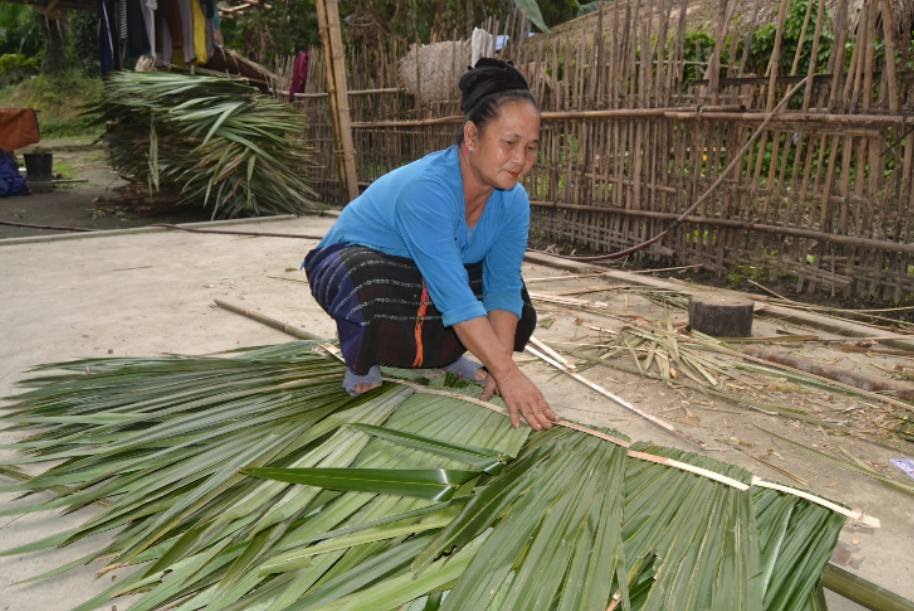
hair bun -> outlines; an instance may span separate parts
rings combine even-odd
[[[458,84],[462,95],[460,108],[463,113],[467,114],[486,96],[503,91],[516,90],[529,90],[529,86],[523,75],[509,62],[491,58],[480,58],[475,66],[462,75]]]

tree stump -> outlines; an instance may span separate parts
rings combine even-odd
[[[689,328],[714,337],[747,337],[751,336],[754,303],[751,299],[715,294],[707,295],[691,295],[689,302]]]

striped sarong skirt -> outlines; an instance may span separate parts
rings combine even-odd
[[[324,310],[336,321],[341,350],[347,365],[355,374],[364,375],[375,364],[407,368],[438,368],[454,362],[466,351],[453,329],[443,325],[442,316],[431,300],[426,285],[418,268],[412,260],[388,255],[365,247],[340,244],[310,251],[304,263],[312,295]],[[517,327],[514,350],[522,351],[536,326],[536,314],[527,291],[522,288],[523,311]],[[483,265],[479,263],[467,266],[470,286],[477,298],[482,299],[483,283]]]

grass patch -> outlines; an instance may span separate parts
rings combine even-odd
[[[53,171],[56,178],[67,180],[78,179],[79,177],[79,172],[75,166],[65,161],[59,161],[55,160],[53,167]]]
[[[93,117],[85,114],[84,107],[100,98],[102,88],[101,79],[84,76],[80,71],[74,70],[66,73],[51,75],[39,74],[14,85],[0,89],[0,105],[11,107],[30,107],[37,110],[42,139],[88,135],[93,136],[101,134],[101,127],[92,124]]]

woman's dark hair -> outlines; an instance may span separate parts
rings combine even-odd
[[[530,91],[526,79],[509,62],[488,58],[481,58],[472,69],[468,70],[461,78],[458,85],[461,91],[461,109],[467,120],[471,121],[481,130],[498,115],[499,108],[507,102],[517,100],[526,100],[538,108],[537,101]],[[457,144],[462,146],[464,137],[462,127],[457,136]]]

